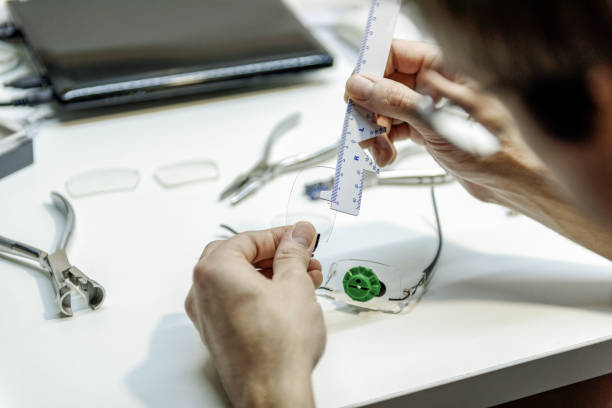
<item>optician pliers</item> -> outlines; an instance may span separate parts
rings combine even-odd
[[[62,315],[67,316],[72,316],[71,295],[73,288],[84,294],[90,307],[95,310],[102,305],[105,295],[105,289],[99,284],[88,277],[76,267],[70,264],[66,252],[66,248],[72,234],[75,222],[75,215],[72,207],[66,198],[56,192],[52,192],[51,196],[54,206],[65,216],[65,224],[56,250],[51,254],[29,245],[0,236],[0,253],[5,253],[10,255],[24,258],[35,261],[44,269],[50,273],[50,279],[56,293],[56,300]]]
[[[247,172],[239,175],[221,194],[219,199],[223,200],[231,196],[230,203],[233,205],[237,204],[260,188],[267,182],[284,173],[301,170],[326,161],[336,156],[338,145],[337,143],[313,152],[291,156],[274,163],[270,163],[269,159],[273,144],[284,134],[298,125],[302,116],[298,113],[293,113],[282,120],[272,129],[264,147],[264,151],[260,160]]]

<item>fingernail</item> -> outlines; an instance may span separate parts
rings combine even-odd
[[[347,89],[351,97],[355,99],[366,100],[370,98],[374,84],[372,81],[360,75],[354,75],[349,78],[347,85]]]
[[[292,238],[294,242],[296,242],[306,248],[309,248],[311,243],[313,240],[316,232],[311,224],[306,222],[300,222],[295,225],[292,234]]]

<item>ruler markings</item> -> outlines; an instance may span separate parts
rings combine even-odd
[[[377,125],[375,114],[355,105],[353,101],[349,100],[344,120],[337,161],[333,188],[331,195],[323,194],[321,198],[329,199],[331,209],[353,215],[358,215],[361,207],[361,202],[366,171],[379,172],[380,170],[369,156],[359,147],[359,142],[373,138],[385,132],[384,128]],[[358,57],[355,72],[378,78],[383,77],[388,57],[396,21],[401,5],[401,0],[373,0],[371,4],[365,30]]]

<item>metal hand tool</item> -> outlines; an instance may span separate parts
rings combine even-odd
[[[332,158],[336,155],[337,147],[337,143],[325,148],[309,153],[301,154],[289,157],[278,162],[269,165],[266,171],[254,177],[246,184],[236,191],[236,193],[231,197],[230,202],[233,205],[237,204],[260,188],[269,181],[282,174],[307,168],[324,162]]]
[[[418,169],[396,170],[382,171],[378,174],[369,172],[366,173],[363,184],[363,188],[379,185],[415,186],[436,185],[445,184],[454,181],[453,177],[441,168],[435,169]],[[326,180],[316,181],[309,184],[305,185],[304,193],[313,200],[319,199],[321,191],[328,191],[333,188],[334,178],[332,177]]]
[[[72,207],[66,198],[56,192],[52,192],[51,196],[54,206],[65,216],[65,224],[56,250],[50,254],[34,247],[5,237],[0,236],[0,253],[5,253],[13,256],[20,257],[37,262],[42,268],[48,272],[56,294],[56,301],[63,316],[72,316],[71,297],[72,290],[75,289],[82,293],[86,298],[90,307],[95,310],[102,305],[105,295],[105,289],[99,284],[88,277],[76,267],[70,264],[65,251],[73,231],[75,222],[75,215]]]
[[[300,154],[288,157],[275,163],[270,163],[269,158],[273,144],[277,141],[279,137],[294,127],[299,123],[300,117],[300,113],[295,113],[284,119],[276,125],[267,140],[262,157],[249,172],[240,175],[221,193],[220,200],[230,197],[230,203],[233,205],[237,204],[252,194],[260,188],[266,183],[281,174],[293,171],[297,171],[326,161],[334,157],[337,151],[337,144],[332,145],[309,153]]]
[[[269,168],[268,160],[274,143],[283,135],[298,125],[301,120],[301,114],[297,112],[289,115],[276,124],[267,138],[262,156],[258,162],[247,172],[239,175],[234,180],[221,194],[219,200],[223,200],[235,193],[242,188],[252,180],[265,172]]]

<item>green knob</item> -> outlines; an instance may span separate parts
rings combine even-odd
[[[381,284],[377,276],[371,269],[361,266],[356,266],[346,272],[343,278],[343,287],[346,294],[353,300],[361,302],[365,302],[379,295],[381,288]]]

